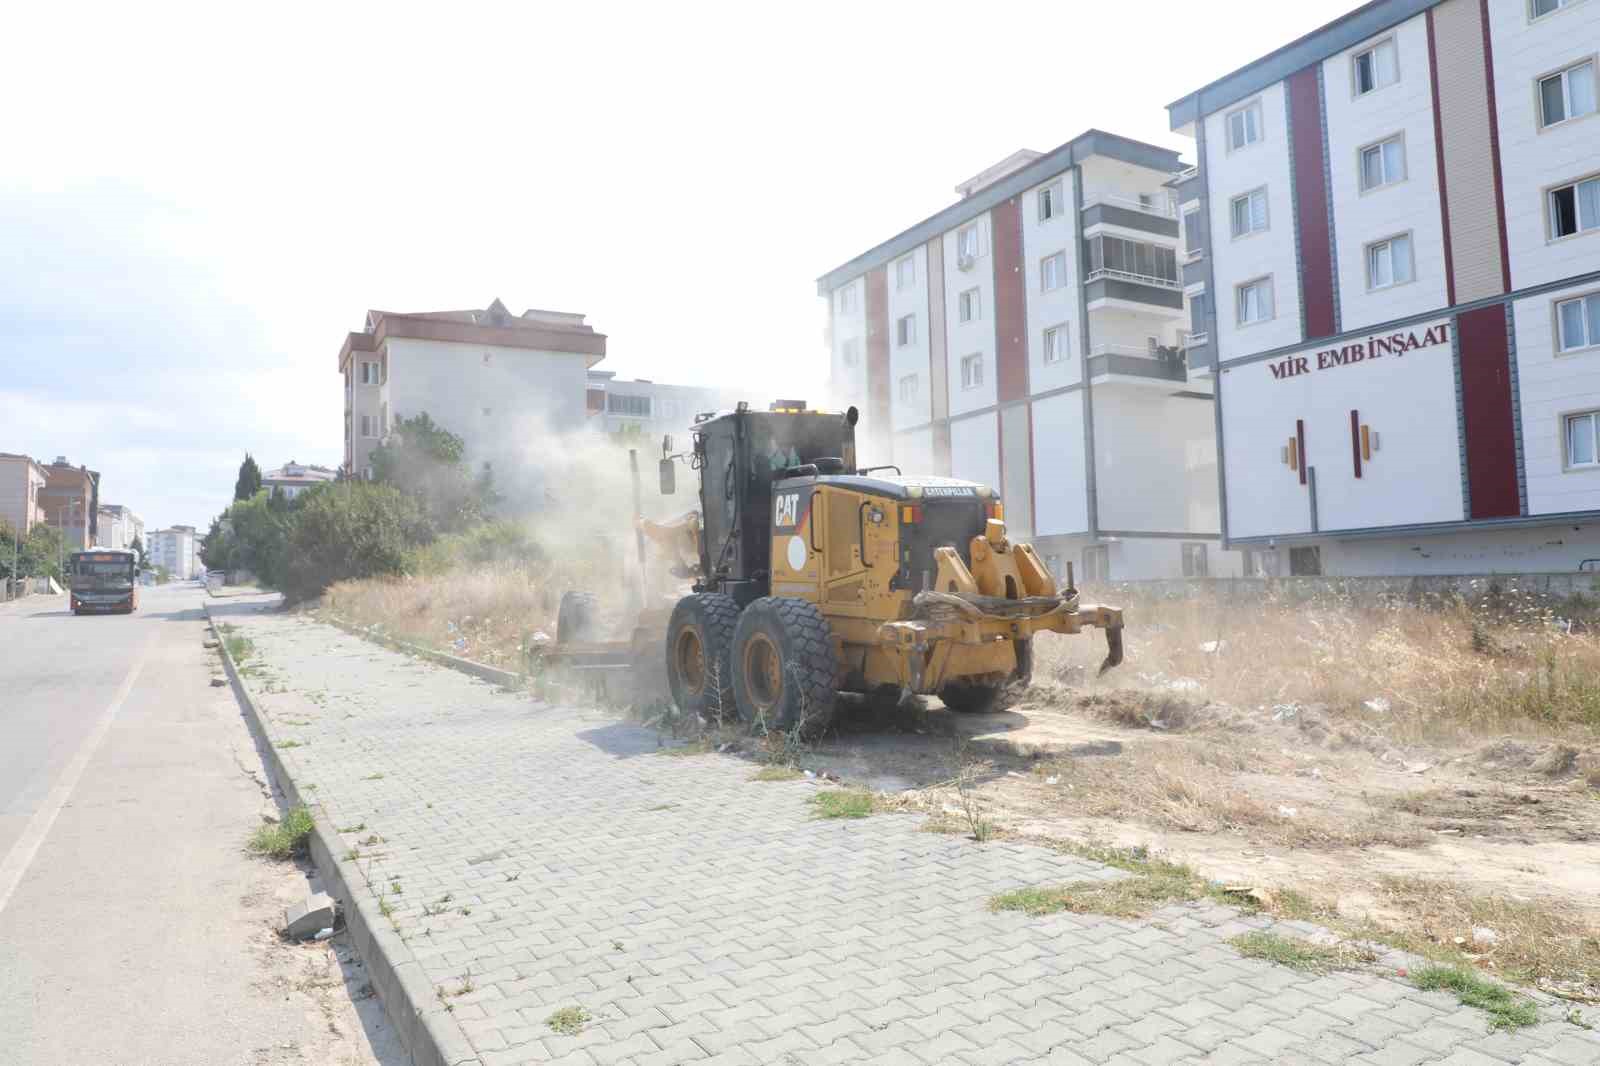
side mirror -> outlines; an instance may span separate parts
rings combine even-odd
[[[663,456],[669,456],[673,449],[673,440],[672,435],[668,434],[663,436],[662,449]]]
[[[659,470],[660,494],[665,495],[675,495],[675,462],[670,459],[664,458],[658,462]]]

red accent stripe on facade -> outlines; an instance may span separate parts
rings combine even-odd
[[[865,279],[865,311],[867,330],[867,400],[868,434],[887,442],[892,432],[891,415],[889,336],[887,285],[887,266],[882,266],[867,272]]]
[[[1503,293],[1512,291],[1505,201],[1503,185],[1495,87],[1495,80],[1488,0],[1480,0],[1487,97],[1491,158],[1502,269]]]
[[[1335,334],[1332,240],[1325,173],[1324,122],[1316,66],[1309,67],[1288,78],[1288,103],[1291,118],[1295,208],[1300,244],[1299,270],[1307,340]]]
[[[1298,454],[1298,476],[1300,484],[1305,485],[1308,479],[1307,474],[1308,460],[1305,442],[1305,426],[1303,420],[1296,420],[1296,438]]]
[[[1360,431],[1359,412],[1353,408],[1350,413],[1351,438],[1354,476],[1359,480],[1362,476],[1362,460],[1360,440]]]
[[[1437,48],[1433,8],[1426,11],[1426,21],[1433,114],[1435,129],[1434,139],[1442,228],[1444,270],[1447,288],[1447,305],[1454,306],[1456,301],[1453,257],[1443,138],[1439,135],[1441,125],[1441,111]]]
[[[1520,512],[1505,304],[1498,304],[1459,314],[1456,323],[1461,372],[1463,419],[1471,519],[1517,516]]]
[[[1027,355],[1022,230],[1020,200],[1015,196],[991,209],[991,220],[995,289],[996,353],[996,382],[998,399],[1001,403],[1023,399],[1027,391]]]

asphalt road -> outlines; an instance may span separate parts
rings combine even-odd
[[[204,649],[203,589],[184,585],[142,590],[141,609],[134,616],[72,616],[63,597],[37,597],[0,607],[0,1064],[281,1064],[398,1062],[393,1036],[346,948],[285,945],[272,932],[284,904],[305,893],[306,872],[247,855],[241,845],[271,805],[257,753],[230,689],[211,687],[217,653]]]

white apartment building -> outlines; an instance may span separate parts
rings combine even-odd
[[[281,495],[290,501],[311,487],[336,480],[338,472],[332,469],[312,464],[300,464],[292,460],[282,467],[269,471],[263,475],[261,485],[269,494]]]
[[[611,435],[635,435],[658,444],[664,434],[672,434],[681,442],[687,442],[685,434],[697,414],[730,408],[740,400],[755,401],[750,395],[734,390],[666,384],[644,379],[620,380],[611,371],[589,370],[586,408],[591,424]]]
[[[435,423],[464,438],[467,460],[475,469],[490,463],[498,488],[510,497],[541,492],[541,486],[520,481],[537,478],[537,464],[527,461],[556,434],[584,427],[588,370],[604,357],[607,338],[585,323],[583,314],[531,309],[514,316],[496,299],[486,309],[419,313],[368,312],[364,330],[347,336],[338,356],[345,389],[344,468],[355,476],[370,475],[370,456],[397,419],[427,413]]]
[[[985,483],[1002,492],[1009,529],[1032,542],[1059,575],[1074,561],[1080,581],[1237,575],[1241,559],[1221,550],[1216,447],[1210,376],[1191,374],[1186,362],[1190,323],[1179,261],[1183,235],[1171,184],[1182,165],[1176,152],[1093,129],[1048,153],[1020,151],[956,187],[961,200],[818,278],[817,292],[828,301],[832,403],[859,407],[862,463],[897,463],[905,472],[943,474]]]
[[[188,580],[201,576],[196,554],[198,545],[196,531],[192,526],[177,525],[167,529],[156,530],[150,534],[147,555],[152,566],[165,568],[175,580]]]
[[[144,521],[126,506],[102,503],[99,507],[98,536],[98,546],[117,549],[130,549],[136,539],[143,543]]]
[[[1195,139],[1199,163],[1175,184],[1188,235],[1182,279],[1195,317],[1189,372],[1215,381],[1224,545],[1243,549],[1251,573],[1346,575],[1566,571],[1600,567],[1600,118],[1596,115],[1600,4],[1591,0],[1377,0],[1169,105],[1171,128]]]

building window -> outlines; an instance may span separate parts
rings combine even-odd
[[[1201,222],[1201,211],[1196,208],[1183,213],[1183,224],[1186,254],[1190,259],[1195,257],[1201,253],[1201,236],[1200,232]]]
[[[1095,545],[1086,547],[1082,551],[1082,561],[1083,581],[1087,583],[1106,582],[1110,580],[1109,569],[1109,551],[1106,545]]]
[[[1399,81],[1397,54],[1394,38],[1389,38],[1355,55],[1353,61],[1354,95],[1361,96]]]
[[[1531,17],[1536,19],[1578,2],[1578,0],[1531,0]]]
[[[961,376],[963,389],[971,389],[980,387],[983,383],[983,355],[979,353],[963,357],[961,361]]]
[[[1552,240],[1600,228],[1600,177],[1593,177],[1588,179],[1552,189],[1549,194],[1550,232]]]
[[[360,416],[360,424],[361,436],[366,439],[373,439],[377,437],[376,426],[376,420],[374,416],[365,414]]]
[[[855,291],[852,284],[838,290],[837,306],[840,313],[849,313],[855,310]]]
[[[1368,244],[1366,248],[1367,285],[1369,290],[1381,289],[1413,280],[1411,240],[1408,234]]]
[[[1064,213],[1063,188],[1059,182],[1045,187],[1038,192],[1038,218],[1039,222],[1045,222],[1060,216]]]
[[[361,361],[361,383],[365,385],[375,385],[379,384],[379,370],[377,362],[367,361]]]
[[[1243,576],[1247,577],[1266,578],[1277,576],[1278,554],[1276,549],[1242,549]]]
[[[902,403],[912,403],[917,399],[919,388],[919,379],[917,374],[903,375],[899,380],[899,398]]]
[[[1320,557],[1320,546],[1290,547],[1290,576],[1321,576],[1322,572]]]
[[[1600,293],[1594,293],[1587,296],[1561,301],[1556,304],[1556,315],[1558,327],[1558,350],[1564,353],[1590,347],[1600,346]]]
[[[1230,206],[1231,230],[1233,238],[1238,238],[1268,229],[1268,201],[1265,186],[1232,199]]]
[[[1237,323],[1242,326],[1272,319],[1275,315],[1272,278],[1267,277],[1240,284],[1236,290],[1236,311]]]
[[[976,259],[980,253],[980,235],[978,225],[974,224],[958,231],[957,238],[957,249],[958,261],[965,261],[969,262]]]
[[[845,367],[853,368],[859,365],[860,359],[859,339],[853,338],[843,342],[841,346],[841,361]]]
[[[1260,100],[1256,100],[1245,106],[1229,113],[1226,118],[1228,135],[1227,142],[1230,151],[1238,150],[1260,141],[1263,134],[1262,111]]]
[[[907,315],[898,319],[896,323],[897,345],[903,347],[916,342],[916,322],[915,315]]]
[[[977,287],[959,293],[958,302],[958,309],[959,321],[963,323],[975,321],[981,318],[981,306],[980,291]]]
[[[913,257],[908,256],[895,263],[896,290],[905,290],[911,288],[915,283],[916,278],[915,261]]]
[[[607,413],[640,418],[650,418],[652,414],[651,397],[647,396],[619,394],[607,392]]]
[[[1596,63],[1590,59],[1539,80],[1539,90],[1542,128],[1571,119],[1594,113],[1596,109]]]
[[[1402,181],[1406,176],[1406,164],[1403,138],[1397,135],[1379,143],[1362,148],[1360,152],[1360,190],[1364,192]]]
[[[1064,323],[1059,325],[1045,329],[1043,335],[1043,344],[1042,359],[1045,364],[1051,364],[1061,361],[1069,352],[1069,336],[1066,323]]]
[[[1571,468],[1600,466],[1600,415],[1600,411],[1590,411],[1565,416],[1567,466]]]
[[[1065,283],[1065,252],[1059,252],[1043,259],[1041,263],[1041,291],[1048,292],[1061,288]]]
[[[1189,578],[1209,576],[1207,545],[1203,543],[1186,543],[1181,545],[1182,551],[1182,572],[1184,577]]]

